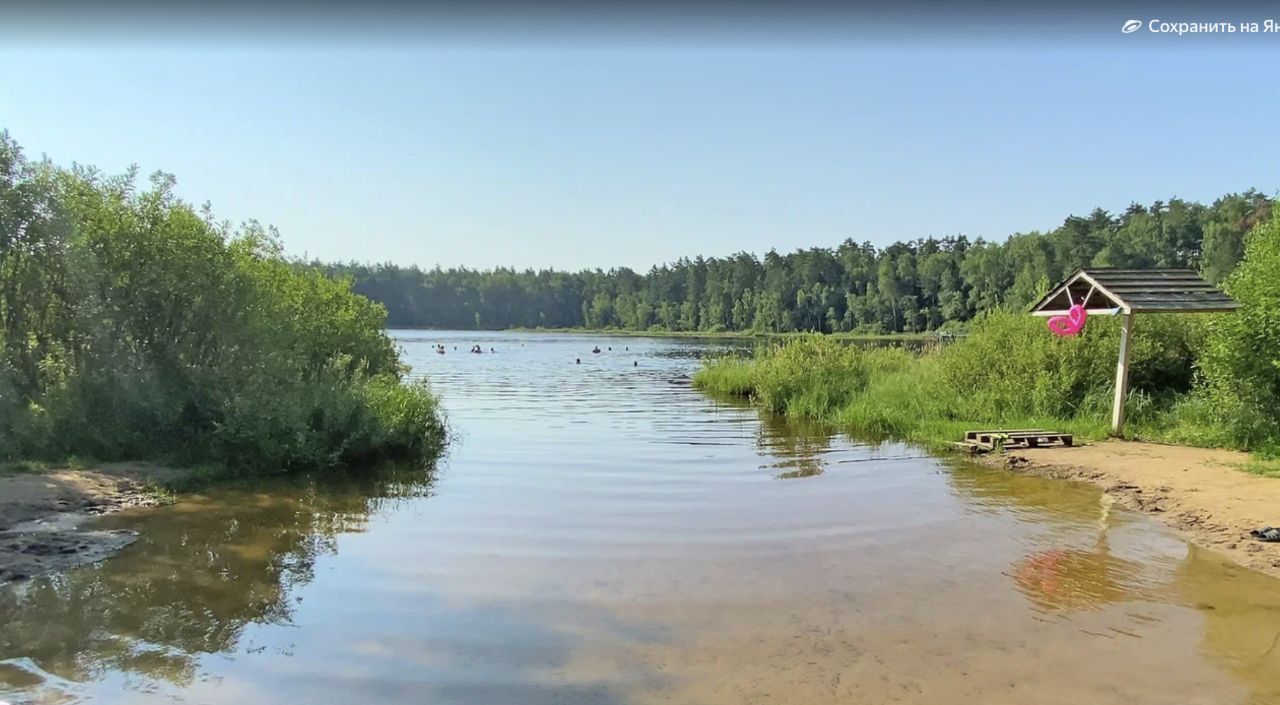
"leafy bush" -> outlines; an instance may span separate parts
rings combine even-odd
[[[134,172],[112,179],[86,169],[65,170],[27,162],[6,134],[0,140],[0,456],[61,458],[74,453],[104,459],[170,458],[191,463],[216,462],[243,473],[332,466],[380,455],[424,456],[437,450],[444,434],[434,398],[423,385],[405,386],[395,347],[383,330],[385,309],[351,292],[349,281],[331,279],[286,260],[275,234],[252,222],[234,230],[174,197],[172,177],[156,175],[147,190],[138,190]]]
[[[1246,240],[1244,260],[1224,283],[1225,290],[1242,305],[1236,312],[1213,317],[1208,326],[1206,345],[1198,363],[1204,384],[1180,411],[1183,417],[1197,421],[1199,425],[1217,429],[1218,439],[1240,447],[1280,452],[1280,215],[1279,211],[1253,231]]]
[[[1069,418],[1080,414],[1106,415],[1111,407],[1119,344],[1120,322],[1117,318],[1094,316],[1080,335],[1062,338],[1047,331],[1043,319],[997,309],[973,322],[970,334],[942,350],[939,367],[949,395],[963,399],[975,415],[989,421],[1032,416]],[[1193,370],[1189,362],[1199,344],[1199,330],[1182,316],[1147,316],[1136,319],[1130,354],[1131,367],[1130,388],[1133,395],[1165,395],[1187,391],[1193,383]]]

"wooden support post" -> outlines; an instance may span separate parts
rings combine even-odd
[[[1121,436],[1125,417],[1124,405],[1128,390],[1130,341],[1132,334],[1134,319],[1134,313],[1123,314],[1119,347],[1119,355],[1116,375],[1111,430],[1111,436]]]

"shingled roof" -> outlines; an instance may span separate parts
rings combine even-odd
[[[1030,313],[1037,315],[1054,315],[1064,312],[1074,304],[1087,301],[1086,308],[1090,314],[1209,312],[1234,310],[1240,305],[1189,269],[1146,269],[1088,268],[1077,270],[1031,307]]]

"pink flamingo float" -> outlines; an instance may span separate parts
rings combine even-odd
[[[1089,293],[1081,303],[1072,303],[1065,316],[1052,316],[1047,321],[1048,328],[1056,334],[1063,337],[1076,335],[1082,331],[1088,316],[1085,306],[1093,292],[1091,288]],[[1072,300],[1069,289],[1067,295],[1069,300]]]

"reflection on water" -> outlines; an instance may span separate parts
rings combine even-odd
[[[1122,532],[1126,524],[1142,520],[1130,513],[1113,511],[1113,499],[1091,487],[1081,486],[1064,491],[1060,483],[972,466],[955,469],[952,481],[957,488],[979,499],[985,507],[1009,506],[1060,526],[1061,544],[1027,553],[1016,561],[1010,572],[1018,588],[1039,608],[1052,611],[1096,610],[1110,604],[1168,601],[1199,612],[1202,619],[1197,648],[1206,658],[1232,672],[1248,689],[1247,703],[1280,703],[1280,586],[1274,578],[1236,566],[1223,556],[1186,544],[1185,555],[1164,569],[1116,555],[1110,544],[1112,528]],[[1083,520],[1095,516],[1095,530],[1089,533]]]
[[[825,456],[831,447],[832,429],[823,424],[811,421],[790,419],[770,414],[761,414],[757,443],[763,454],[771,459],[769,466],[777,471],[777,478],[786,479],[810,477],[821,474],[825,465]]]
[[[1126,518],[1112,512],[1113,498],[1090,487],[1062,488],[1059,483],[1047,483],[1043,479],[972,466],[962,466],[953,471],[953,485],[978,499],[981,506],[1008,509],[1025,515],[1028,520],[1059,527],[1062,537],[1017,558],[1008,571],[1018,588],[1040,608],[1048,610],[1096,609],[1108,604],[1134,599],[1144,588],[1143,567],[1141,563],[1113,555],[1110,543],[1112,523]],[[1092,531],[1088,520],[1094,518]]]
[[[756,445],[760,455],[764,460],[763,468],[771,470],[778,479],[795,479],[812,477],[822,474],[826,466],[872,461],[920,459],[926,457],[923,451],[893,446],[893,450],[904,452],[899,455],[887,455],[883,453],[865,453],[868,449],[882,444],[874,442],[859,447],[859,453],[848,454],[848,445],[831,425],[811,419],[792,418],[770,413],[760,413],[754,420],[756,424]],[[714,400],[715,404],[756,416],[749,401],[736,397],[717,396]]]
[[[295,477],[218,491],[215,497],[191,496],[169,510],[108,517],[101,523],[126,525],[141,532],[137,547],[97,566],[35,581],[0,592],[0,654],[13,660],[0,666],[0,691],[49,684],[53,691],[76,692],[76,684],[111,672],[189,686],[197,675],[197,656],[238,649],[245,628],[252,623],[290,625],[295,607],[289,596],[295,586],[312,581],[317,558],[334,552],[337,535],[366,530],[369,516],[392,503],[427,496],[431,475],[427,469],[388,468],[375,473],[355,475],[335,472],[322,478]]]
[[[1206,657],[1228,669],[1251,688],[1254,703],[1280,703],[1280,593],[1274,579],[1229,563],[1222,557],[1192,546],[1185,561],[1179,567],[1171,592],[1174,597],[1199,610],[1205,616],[1201,650]]]
[[[1057,609],[1078,609],[1094,607],[1133,598],[1133,587],[1129,579],[1139,571],[1134,563],[1110,556],[1104,540],[1092,549],[1052,548],[1030,554],[1016,562],[1014,574],[1017,585],[1026,595],[1043,607]]]
[[[899,443],[863,444],[818,425],[762,416],[739,404],[704,398],[687,380],[708,342],[561,335],[407,332],[399,336],[411,362],[437,385],[460,438],[435,472],[397,468],[218,489],[165,510],[112,517],[107,523],[141,530],[142,540],[108,563],[0,591],[0,699],[29,702],[258,704],[378,702],[549,705],[929,703],[1280,703],[1280,593],[1274,580],[1236,568],[1188,546],[1146,518],[1112,507],[1097,489],[964,465],[947,466]],[[435,342],[496,351],[479,355],[430,352]]]

